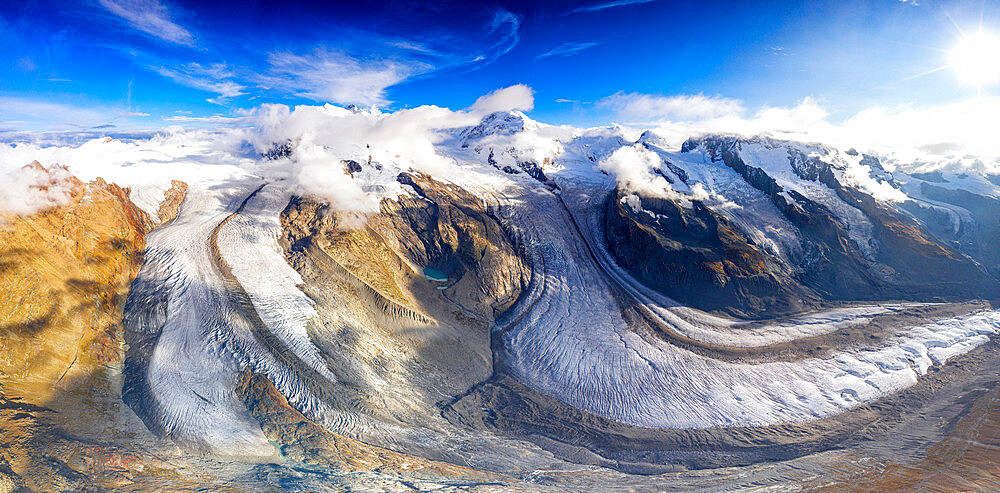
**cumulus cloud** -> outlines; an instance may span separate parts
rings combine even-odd
[[[628,123],[646,123],[666,120],[677,121],[700,120],[744,112],[741,101],[720,97],[711,97],[703,95],[686,95],[664,96],[636,93],[617,93],[597,101],[596,107],[611,110],[615,117]]]
[[[874,107],[866,109],[847,119],[840,126],[842,131],[834,133],[839,140],[859,140],[862,146],[881,143],[911,157],[922,154],[934,157],[974,155],[984,159],[1000,159],[1000,139],[996,139],[996,129],[1000,127],[1000,97],[981,97],[953,103],[929,106],[907,106],[894,108]]]
[[[59,167],[52,167],[49,171],[39,166],[17,166],[13,163],[5,163],[0,160],[0,183],[3,183],[3,193],[0,193],[0,215],[9,214],[27,216],[43,210],[61,205],[68,201],[72,192],[69,172]],[[0,225],[5,221],[0,216]]]
[[[65,166],[70,174],[87,183],[99,177],[131,189],[130,198],[141,208],[155,217],[164,193],[175,179],[194,184],[245,177],[254,171],[254,160],[247,158],[241,150],[245,142],[245,129],[197,130],[168,127],[154,134],[126,140],[113,139],[105,137],[91,138],[78,145],[42,145],[30,143],[0,144],[0,183],[4,184],[0,209],[0,213],[28,214],[52,205],[59,205],[65,196],[56,188],[40,188],[46,178],[31,175],[32,169],[22,170],[25,163],[36,161],[50,169],[55,165]]]
[[[875,151],[902,161],[939,161],[971,155],[983,161],[994,162],[1000,159],[1000,140],[996,139],[994,130],[1000,126],[1000,97],[983,97],[940,105],[888,107],[871,107],[838,121],[831,120],[827,111],[815,100],[807,98],[792,107],[765,107],[752,114],[734,114],[693,122],[661,122],[656,126],[673,135],[718,132],[737,133],[746,135],[767,134],[796,140],[826,143],[840,147]]]
[[[201,130],[171,127],[151,136],[137,136],[126,142],[97,139],[76,146],[0,145],[0,172],[7,173],[37,159],[45,165],[65,164],[84,181],[100,176],[137,191],[154,190],[146,195],[153,197],[173,179],[204,180],[205,176],[262,175],[285,180],[301,192],[325,198],[338,210],[366,213],[377,209],[380,199],[402,192],[394,174],[400,171],[421,171],[440,177],[454,176],[462,167],[435,146],[454,135],[453,129],[475,124],[486,114],[496,111],[529,110],[534,103],[531,88],[518,84],[489,93],[462,111],[428,105],[386,113],[373,108],[361,110],[330,105],[293,107],[269,104],[228,116],[175,115],[166,121],[212,126]],[[1000,120],[1000,98],[981,98],[954,104],[924,107],[872,108],[835,123],[819,102],[808,98],[790,107],[765,107],[749,112],[741,102],[729,99],[730,114],[714,109],[689,112],[689,120],[661,120],[652,126],[668,147],[703,133],[771,134],[777,137],[889,153],[897,160],[941,160],[951,156],[974,155],[981,166],[996,171],[1000,157],[1000,143],[992,135]],[[657,154],[641,146],[613,147],[598,157],[598,166],[638,193],[657,196],[693,198],[699,194],[679,184],[672,186],[654,172],[663,163]],[[526,159],[539,161],[563,153],[562,144],[580,134],[602,135],[617,142],[623,131],[629,141],[642,131],[615,126],[588,130],[541,125],[534,131],[513,136],[515,147],[538,153]],[[894,191],[871,179],[868,168],[852,161],[845,178],[891,201]],[[73,110],[0,97],[0,116],[8,117],[13,109],[59,113]],[[248,142],[259,153],[286,142],[292,143],[291,158],[264,164],[246,153]],[[362,177],[347,175],[342,160],[369,161],[383,165],[383,171],[364,164]],[[5,175],[1,178],[17,185],[22,192],[33,185]]]
[[[365,192],[358,182],[345,172],[339,160],[333,160],[329,151],[311,139],[296,146],[294,157],[296,166],[292,176],[301,191],[310,196],[317,196],[327,200],[334,210],[356,213],[370,213],[379,211],[379,203],[376,197]]]
[[[473,113],[482,114],[486,114],[501,111],[511,111],[515,110],[526,111],[532,110],[534,102],[533,90],[529,87],[523,84],[519,84],[505,88],[499,89],[479,98],[470,108]]]
[[[977,97],[951,103],[935,105],[886,107],[876,106],[867,108],[847,117],[834,120],[818,99],[808,97],[791,106],[764,106],[751,110],[741,100],[697,95],[664,96],[620,93],[599,100],[594,106],[619,118],[626,124],[641,128],[651,128],[673,145],[678,145],[689,137],[714,133],[738,134],[747,136],[766,135],[799,141],[824,143],[845,149],[852,148],[879,153],[894,162],[952,162],[956,166],[968,167],[978,160],[993,173],[1000,170],[1000,141],[995,136],[995,130],[1000,124],[1000,97]]]
[[[163,40],[173,43],[192,46],[196,43],[194,37],[188,30],[174,22],[168,8],[157,0],[98,0],[99,4],[113,14],[127,21],[132,27]]]
[[[333,105],[290,107],[270,104],[259,107],[251,117],[256,125],[249,139],[259,151],[265,151],[275,143],[292,142],[292,152],[290,158],[291,180],[301,192],[324,199],[337,211],[353,213],[368,213],[377,211],[380,200],[403,192],[395,178],[398,171],[418,171],[441,177],[449,176],[454,165],[453,159],[439,153],[434,145],[446,137],[443,130],[474,124],[479,118],[472,110],[456,111],[434,106],[426,106],[383,113],[375,109],[353,111]],[[364,179],[345,174],[343,163],[346,159],[361,162],[365,170]],[[382,169],[367,164],[369,159]]]
[[[598,162],[598,168],[612,175],[628,190],[641,195],[668,198],[677,196],[668,182],[664,179],[656,176],[652,171],[661,167],[662,161],[658,155],[642,146],[625,146],[616,150],[608,157]]]
[[[600,43],[594,42],[567,42],[537,56],[536,59],[540,59],[555,56],[570,56],[575,55],[586,49],[600,45]]]
[[[336,210],[344,212],[365,213],[377,211],[380,200],[401,191],[395,179],[397,171],[417,171],[445,178],[453,172],[455,163],[453,159],[439,152],[435,145],[449,136],[447,130],[475,124],[487,113],[498,111],[529,110],[534,103],[531,88],[521,84],[497,90],[480,98],[466,110],[452,110],[435,106],[424,106],[384,113],[374,108],[363,110],[351,110],[334,105],[289,107],[284,105],[268,104],[260,106],[245,117],[255,125],[247,138],[260,153],[266,151],[275,143],[292,142],[292,152],[290,157],[291,179],[302,192],[325,199]],[[344,172],[343,160],[350,160],[365,163],[370,159],[384,168],[381,172],[364,163],[365,179],[354,177]]]

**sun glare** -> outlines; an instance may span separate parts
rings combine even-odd
[[[949,53],[949,66],[954,69],[959,79],[964,83],[979,87],[1000,83],[1000,39],[993,35],[980,31],[967,35],[963,35],[959,42]]]

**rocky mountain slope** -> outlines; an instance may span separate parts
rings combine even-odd
[[[165,207],[161,216],[155,220],[134,205],[128,197],[130,191],[100,179],[85,184],[60,166],[44,168],[35,161],[24,170],[44,178],[41,186],[66,189],[65,204],[27,217],[0,216],[0,250],[3,296],[0,305],[0,408],[0,435],[4,436],[0,454],[17,484],[37,490],[71,489],[128,484],[138,473],[158,469],[133,451],[113,444],[129,437],[127,422],[120,417],[120,378],[123,353],[122,312],[131,282],[142,265],[146,234],[158,223],[171,220],[171,207]],[[181,203],[184,185],[179,182],[165,198],[164,204]]]
[[[326,487],[602,490],[611,487],[814,485],[817,474],[882,484],[859,457],[873,458],[901,484],[946,476],[943,460],[976,471],[972,486],[989,484],[989,447],[961,448],[970,433],[989,444],[1000,317],[991,304],[1000,286],[994,243],[1000,191],[993,175],[893,161],[892,157],[765,137],[703,136],[671,144],[652,131],[637,134],[618,127],[583,129],[543,125],[516,111],[485,115],[475,124],[439,130],[429,155],[426,147],[380,148],[380,142],[344,142],[339,134],[291,136],[257,155],[209,165],[216,151],[179,150],[183,164],[151,179],[133,171],[165,160],[139,157],[116,177],[134,188],[72,178],[74,170],[33,165],[24,172],[43,173],[69,192],[63,204],[28,216],[4,216],[2,267],[0,425],[8,432],[0,472],[9,484],[37,489],[57,480],[66,488],[121,485],[185,487],[235,481],[251,487],[277,482],[292,490]],[[383,122],[393,115],[326,108],[317,111],[331,126],[343,119]],[[309,192],[300,177],[315,168],[316,177],[354,201]],[[118,141],[81,145],[98,156],[103,148],[134,152]]]
[[[680,154],[695,154],[694,159],[724,164],[774,206],[772,211],[795,235],[793,249],[770,249],[767,236],[755,242],[751,230],[741,230],[703,200],[676,197],[672,200],[621,193],[609,206],[608,221],[609,245],[621,265],[652,287],[689,305],[741,316],[779,315],[797,312],[820,301],[907,300],[953,300],[992,297],[1000,286],[996,278],[980,261],[987,259],[975,249],[966,249],[932,233],[931,227],[907,212],[916,206],[885,173],[877,158],[818,146],[808,146],[771,140],[712,137],[684,142]],[[694,185],[684,170],[690,163],[672,164],[670,154],[646,142],[642,144],[664,158],[659,177],[682,186]],[[888,201],[851,182],[855,167],[894,197]],[[690,156],[675,156],[690,162]]]

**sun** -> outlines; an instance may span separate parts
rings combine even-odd
[[[958,43],[949,53],[948,61],[950,67],[954,69],[959,80],[966,84],[979,87],[1000,83],[1000,38],[986,32],[980,31],[974,33],[962,35]]]

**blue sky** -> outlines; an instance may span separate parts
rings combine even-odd
[[[393,109],[431,104],[461,109],[496,88],[522,83],[535,90],[534,118],[547,122],[592,125],[630,119],[683,117],[733,108],[751,112],[763,107],[794,106],[806,98],[819,102],[834,119],[848,117],[866,108],[932,105],[964,100],[985,89],[962,85],[946,66],[948,52],[963,31],[980,29],[1000,33],[1000,6],[984,2],[895,1],[726,2],[611,0],[580,2],[415,3],[351,1],[344,4],[249,1],[204,2],[173,0],[98,0],[75,2],[25,1],[0,4],[0,129],[20,131],[73,130],[129,130],[212,123],[241,115],[261,103],[367,105]],[[658,116],[622,111],[623,101],[656,102],[655,97],[702,96],[712,104],[686,109],[664,104],[639,109],[639,113],[664,112]]]

